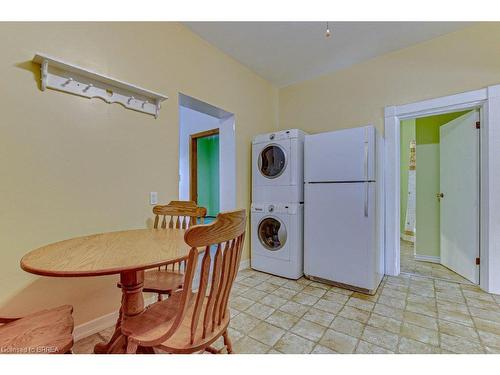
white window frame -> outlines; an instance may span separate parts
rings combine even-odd
[[[403,105],[387,106],[385,110],[385,133],[386,155],[385,165],[386,197],[385,201],[386,223],[386,233],[385,264],[386,274],[396,276],[400,274],[400,120],[421,117],[465,110],[479,107],[481,123],[480,144],[480,264],[480,287],[487,292],[500,294],[500,137],[500,85],[493,85],[482,89]]]

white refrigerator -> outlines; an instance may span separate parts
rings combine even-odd
[[[384,218],[383,161],[383,139],[373,125],[358,128],[348,129],[305,136],[304,149],[304,274],[310,278],[370,294],[375,293],[384,273]]]

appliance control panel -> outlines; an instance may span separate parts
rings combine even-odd
[[[292,203],[254,203],[251,207],[251,212],[255,213],[270,214],[295,214],[298,212],[300,204]]]
[[[254,144],[262,143],[266,143],[294,138],[304,137],[305,133],[299,129],[288,129],[290,130],[285,130],[271,133],[263,134],[255,136],[252,142]]]

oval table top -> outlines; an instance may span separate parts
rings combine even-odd
[[[142,270],[152,268],[182,260],[187,256],[190,247],[184,241],[185,230],[179,229],[140,229],[97,234],[70,239],[47,245],[34,250],[23,256],[21,260],[21,268],[26,271],[38,275],[63,277],[94,276],[116,274],[126,271]]]

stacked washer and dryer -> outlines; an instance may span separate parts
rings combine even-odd
[[[303,206],[304,188],[303,180],[304,140],[306,133],[298,129],[291,129],[274,133],[259,135],[254,138],[252,144],[252,196],[251,219],[252,244],[251,267],[256,270],[292,279],[299,279],[303,274],[303,220],[304,210]]]
[[[251,222],[252,253],[250,266],[257,270],[292,279],[299,279],[304,273],[307,278],[369,294],[375,294],[384,273],[385,220],[384,207],[384,140],[373,125],[308,135],[297,129],[288,130],[256,136],[252,143],[252,168],[253,172]]]

